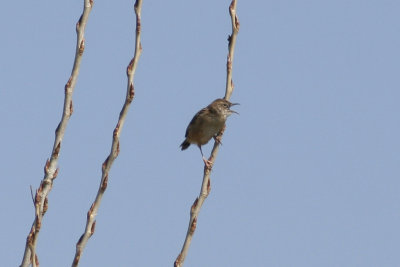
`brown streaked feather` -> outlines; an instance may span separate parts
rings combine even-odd
[[[196,125],[196,122],[203,113],[206,112],[206,108],[201,109],[199,112],[197,112],[190,122],[186,130],[185,137],[187,137],[189,132],[193,125]]]

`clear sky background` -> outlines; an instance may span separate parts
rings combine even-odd
[[[242,104],[235,108],[241,115],[231,115],[211,177],[212,189],[201,211],[185,266],[305,266],[400,266],[400,105],[400,1],[390,0],[238,1],[238,14],[241,25],[236,47],[233,76],[235,87],[231,100]],[[81,266],[171,266],[182,247],[188,224],[190,207],[200,191],[203,165],[198,149],[194,146],[183,152],[179,150],[188,123],[198,110],[225,93],[227,38],[231,31],[228,9],[230,1],[143,1],[142,12],[142,53],[135,78],[136,95],[121,136],[121,151],[111,170],[109,184],[98,213],[96,229],[82,256]],[[61,117],[65,86],[72,67],[76,40],[75,25],[82,11],[83,1],[23,1],[5,1],[0,11],[1,48],[0,81],[0,164],[1,190],[0,250],[2,266],[17,266],[21,262],[26,238],[34,218],[34,211],[29,186],[38,187],[54,141],[54,131]],[[60,171],[49,197],[49,209],[44,218],[37,251],[41,266],[71,266],[76,243],[84,230],[87,212],[97,191],[101,174],[101,165],[110,150],[112,133],[125,97],[126,85],[125,69],[133,54],[134,26],[133,1],[97,1],[91,13],[86,32],[86,47],[74,96],[74,110],[61,147],[59,163]],[[212,145],[203,147],[208,156]]]

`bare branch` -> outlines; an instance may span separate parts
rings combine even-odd
[[[229,36],[228,41],[228,51],[229,49],[227,60],[227,70],[226,85],[225,100],[229,100],[233,91],[232,70],[233,61],[234,57],[234,51],[236,43],[237,36],[239,31],[240,24],[236,13],[236,0],[233,0],[230,5],[229,8],[229,12],[231,17],[232,29],[232,34]]]
[[[57,176],[58,172],[57,164],[62,141],[70,117],[72,113],[72,96],[77,80],[80,68],[80,65],[84,48],[84,33],[89,14],[93,5],[93,0],[84,0],[84,7],[83,12],[76,26],[77,36],[77,41],[75,57],[71,75],[65,87],[65,94],[63,112],[61,120],[55,132],[55,139],[50,158],[46,162],[44,170],[44,177],[40,184],[39,189],[36,190],[36,194],[34,199],[35,213],[35,218],[27,238],[23,259],[20,266],[25,267],[30,265],[35,266],[40,265],[36,253],[36,248],[37,240],[41,225],[42,218],[46,211],[48,206],[48,195],[51,190],[54,180]]]
[[[117,157],[119,153],[119,139],[129,108],[134,96],[134,90],[133,79],[142,50],[140,39],[141,35],[141,14],[142,0],[136,0],[134,7],[136,16],[136,38],[134,55],[127,68],[127,76],[128,80],[126,97],[116,126],[113,132],[113,139],[110,153],[102,165],[102,177],[96,197],[87,214],[87,220],[85,230],[81,237],[79,239],[76,245],[76,251],[72,265],[74,267],[79,265],[79,261],[83,251],[90,237],[94,234],[96,222],[95,219],[103,196],[108,184],[109,172],[114,161]]]
[[[218,150],[225,128],[220,132],[218,140],[215,141],[209,160],[211,167],[204,166],[203,180],[200,193],[192,205],[190,215],[190,219],[186,236],[183,246],[180,253],[176,259],[174,266],[177,267],[182,267],[185,259],[188,252],[189,248],[197,223],[197,219],[201,208],[205,200],[208,196],[210,192],[211,188],[210,175],[212,167],[218,152]],[[234,50],[237,36],[239,29],[240,24],[238,18],[236,14],[236,0],[232,0],[232,1],[229,7],[229,12],[231,17],[232,25],[232,33],[228,39],[229,44],[228,45],[227,70],[226,86],[225,99],[229,100],[231,95],[233,91],[232,72],[232,68],[234,55]]]

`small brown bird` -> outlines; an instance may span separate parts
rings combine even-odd
[[[195,144],[199,147],[203,160],[207,167],[211,166],[210,162],[204,157],[201,146],[207,144],[212,137],[218,142],[217,136],[221,131],[224,128],[227,118],[233,113],[239,114],[237,112],[230,109],[230,107],[234,105],[239,105],[236,103],[232,103],[224,99],[216,99],[210,104],[206,107],[197,112],[189,124],[186,130],[185,139],[180,146],[182,151],[183,150],[187,149],[191,144]]]

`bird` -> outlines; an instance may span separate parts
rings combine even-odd
[[[182,150],[186,150],[192,143],[198,146],[200,150],[202,158],[207,168],[211,168],[211,162],[204,157],[201,146],[207,144],[211,138],[214,138],[219,144],[220,142],[218,135],[223,129],[226,121],[229,116],[234,113],[239,114],[235,111],[230,109],[233,105],[238,105],[238,103],[232,103],[225,99],[218,98],[206,107],[197,112],[192,119],[187,127],[185,135],[185,139],[180,146]]]

